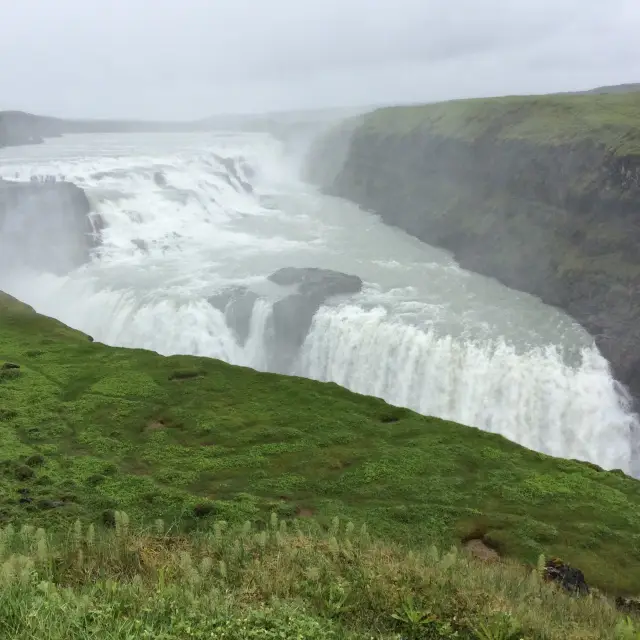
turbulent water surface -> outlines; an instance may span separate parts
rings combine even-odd
[[[272,303],[283,293],[264,279],[281,266],[328,268],[360,276],[366,282],[362,294],[334,299],[317,312],[305,341],[288,373],[336,382],[358,392],[379,396],[392,403],[496,432],[529,447],[550,454],[593,461],[605,467],[632,471],[630,433],[636,422],[590,337],[565,315],[530,296],[506,288],[492,280],[462,270],[448,254],[421,243],[345,201],[324,196],[298,179],[297,160],[287,155],[281,143],[266,134],[145,134],[69,136],[31,147],[0,150],[0,177],[27,179],[36,174],[64,177],[87,191],[94,213],[103,220],[102,242],[90,263],[65,275],[34,271],[19,262],[0,273],[0,287],[38,309],[108,344],[149,348],[164,354],[197,354],[262,369],[274,369],[268,349]],[[229,315],[213,307],[206,299],[237,284],[259,293],[251,312],[246,340],[240,339]],[[34,210],[31,228],[38,234],[38,218],[47,212]]]

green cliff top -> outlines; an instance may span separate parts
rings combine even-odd
[[[283,517],[311,514],[328,519],[337,514],[367,524],[372,531],[398,541],[449,543],[479,536],[508,556],[534,563],[539,553],[558,556],[583,569],[588,582],[614,592],[640,593],[640,573],[628,569],[640,564],[640,483],[619,472],[604,472],[584,463],[552,458],[523,448],[499,436],[390,406],[381,400],[355,394],[332,384],[257,372],[211,359],[184,356],[164,357],[149,351],[114,348],[89,341],[87,336],[44,316],[0,293],[0,519],[54,527],[76,519],[101,521],[118,508],[141,520],[161,518],[190,528],[217,516],[229,521],[264,518],[273,509]]]
[[[486,135],[505,140],[523,140],[541,144],[573,144],[585,141],[604,145],[607,150],[618,155],[640,155],[640,92],[621,94],[559,95],[512,97],[462,100],[416,106],[389,107],[377,110],[363,117],[362,122],[365,128],[388,133],[410,133],[420,131],[468,140],[474,140]]]

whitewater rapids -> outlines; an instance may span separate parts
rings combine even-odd
[[[629,411],[627,399],[588,334],[568,317],[531,296],[511,290],[490,279],[462,270],[447,253],[425,245],[347,202],[322,195],[298,179],[298,161],[286,153],[282,144],[265,133],[165,134],[76,135],[50,140],[45,145],[0,149],[0,178],[25,180],[44,174],[71,181],[86,191],[95,216],[104,224],[101,243],[90,263],[63,276],[37,271],[18,263],[0,273],[0,289],[107,344],[151,349],[163,354],[190,354],[212,357],[262,370],[274,369],[269,356],[269,323],[274,297],[264,277],[284,266],[322,267],[360,276],[366,284],[361,294],[331,301],[319,310],[289,373],[334,382],[361,393],[379,396],[389,402],[498,433],[535,450],[557,456],[577,458],[638,475],[632,453],[637,418]],[[228,315],[212,306],[206,298],[235,285],[257,292],[246,340],[239,340]],[[32,211],[30,225],[37,237],[39,211]]]

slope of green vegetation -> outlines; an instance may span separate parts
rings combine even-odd
[[[210,526],[214,520],[266,522],[272,510],[282,517],[315,515],[322,524],[337,515],[360,523],[366,520],[374,534],[417,547],[480,538],[503,555],[534,564],[540,553],[558,556],[583,570],[588,582],[612,593],[640,593],[640,572],[632,569],[640,563],[640,483],[620,472],[605,472],[592,465],[548,457],[512,443],[502,437],[388,405],[379,399],[357,395],[332,384],[257,372],[211,359],[181,356],[163,357],[150,351],[113,348],[90,341],[87,336],[39,314],[6,295],[0,296],[0,516],[4,522],[56,528],[75,519],[113,525],[114,510],[124,510],[141,523],[163,518],[182,530]]]
[[[552,146],[587,141],[604,146],[606,150],[619,155],[640,155],[640,93],[620,94],[520,96],[461,100],[414,106],[392,107],[377,110],[361,118],[362,127],[388,135],[409,134],[421,131],[454,139],[473,140],[489,135],[495,140],[519,140]]]
[[[5,640],[144,640],[226,639],[299,640],[636,640],[640,632],[639,620],[619,613],[608,599],[594,592],[576,599],[543,579],[544,557],[530,571],[515,563],[485,564],[453,548],[446,553],[434,546],[414,551],[372,538],[365,529],[335,518],[324,533],[312,521],[283,521],[273,513],[267,525],[258,532],[249,522],[233,528],[218,520],[210,528],[185,537],[166,531],[162,520],[146,530],[132,527],[125,513],[116,512],[115,527],[109,531],[76,522],[63,537],[35,527],[0,528],[0,636]]]

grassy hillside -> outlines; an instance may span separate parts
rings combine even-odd
[[[605,145],[608,151],[621,155],[640,154],[640,93],[621,94],[536,96],[524,96],[484,99],[473,99],[414,106],[383,108],[363,117],[361,122],[366,128],[382,132],[387,135],[408,134],[419,130],[426,133],[470,141],[486,136],[496,140],[519,140],[552,146],[588,140]]]
[[[547,457],[480,430],[394,408],[380,400],[351,393],[335,385],[262,373],[202,357],[162,357],[150,351],[111,348],[97,343],[3,294],[0,298],[0,514],[3,520],[52,527],[77,519],[113,524],[114,509],[124,510],[143,523],[161,517],[185,530],[219,517],[231,521],[266,519],[272,510],[281,517],[316,515],[322,523],[339,514],[358,523],[367,521],[373,532],[399,542],[450,544],[479,537],[503,555],[534,563],[540,553],[558,556],[583,569],[589,582],[615,593],[640,593],[640,573],[628,569],[640,560],[640,483],[619,472],[605,472],[587,464]]]
[[[609,600],[596,592],[577,598],[542,580],[539,567],[529,570],[513,563],[484,563],[454,549],[444,551],[434,546],[413,551],[371,537],[366,530],[335,518],[326,532],[314,531],[309,522],[279,520],[274,513],[265,527],[258,531],[248,522],[234,528],[219,520],[208,530],[186,537],[167,531],[162,520],[142,531],[118,511],[114,530],[106,531],[76,523],[66,537],[55,536],[42,529],[0,530],[0,636],[5,640],[30,640],[37,636],[53,640],[124,640],[247,639],[326,640],[635,640],[640,629],[638,621],[617,611]]]

